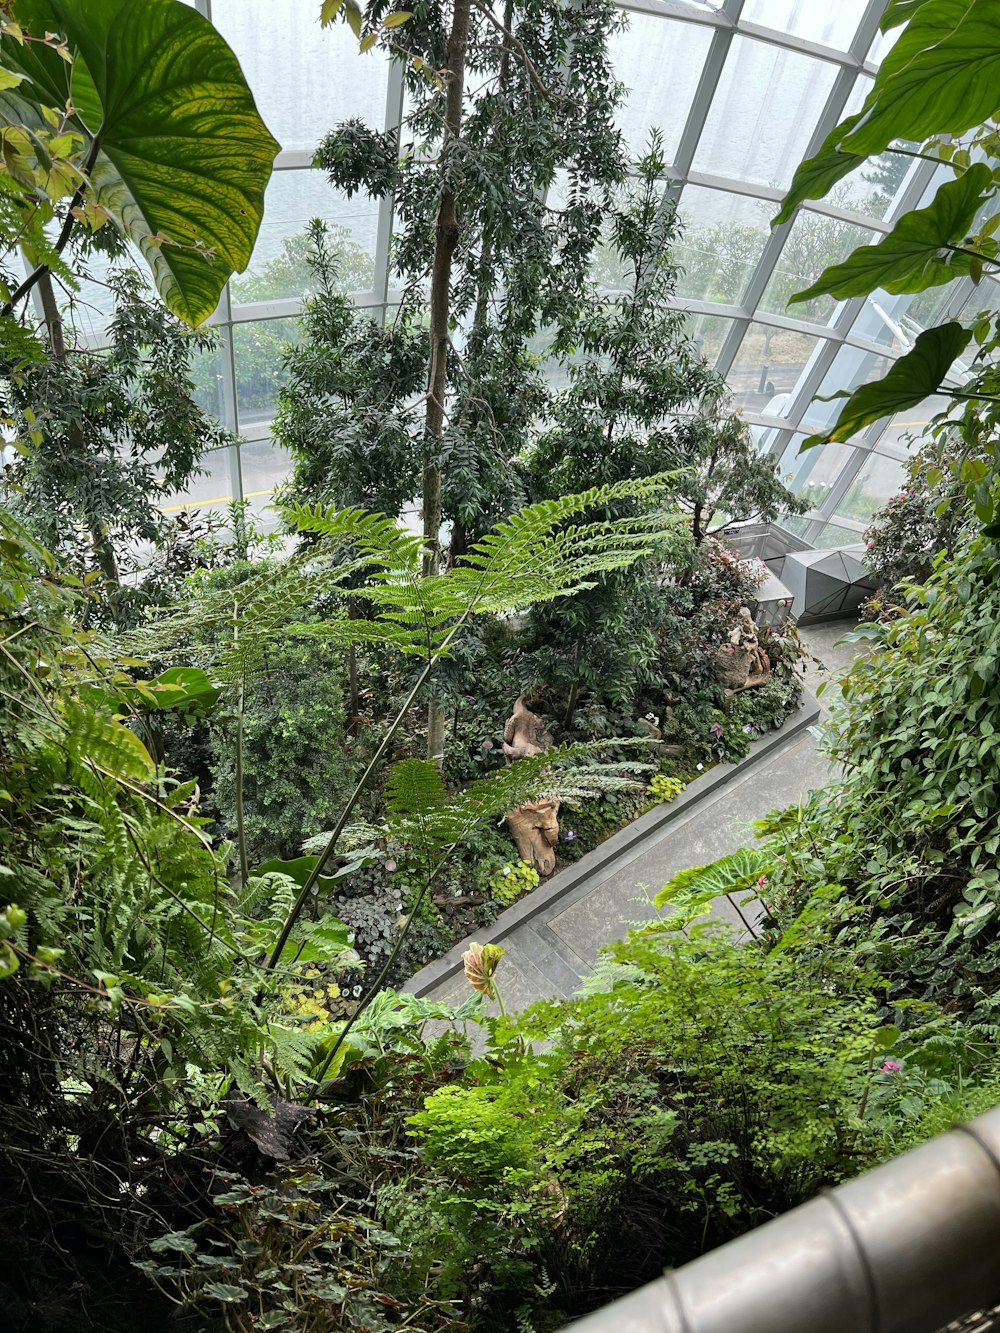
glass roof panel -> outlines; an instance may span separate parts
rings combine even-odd
[[[750,326],[727,377],[735,402],[747,411],[768,416],[784,417],[790,396],[802,373],[811,362],[824,340],[808,334],[755,323]]]
[[[663,132],[665,157],[668,163],[674,158],[711,41],[712,29],[700,24],[665,21],[662,17],[633,13],[628,15],[628,27],[610,38],[609,49],[617,76],[628,90],[624,107],[619,112],[618,121],[633,157],[645,150],[650,128],[656,126]]]
[[[240,460],[244,495],[256,520],[262,519],[261,527],[266,531],[276,530],[281,524],[281,517],[271,508],[274,492],[286,483],[291,476],[293,466],[290,453],[269,439],[242,442],[240,449]]]
[[[216,419],[222,421],[224,417],[222,362],[221,345],[218,343],[212,348],[195,352],[190,358],[190,373],[194,388],[194,398],[199,407]]]
[[[814,0],[746,0],[741,15],[742,21],[758,24],[813,42],[847,51],[852,43],[867,6],[866,0],[839,0],[834,4],[824,4]]]
[[[278,392],[285,379],[282,363],[282,352],[285,346],[295,342],[300,335],[298,318],[282,318],[241,323],[233,326],[233,342],[236,371],[236,404],[239,428],[274,418]]]
[[[867,60],[876,65],[880,64],[899,38],[903,30],[902,26],[898,26],[885,33],[878,31],[867,54]]]
[[[685,329],[695,348],[696,352],[712,365],[716,363],[724,341],[735,323],[732,319],[712,315],[690,314],[686,320]]]
[[[165,497],[160,507],[161,511],[169,515],[191,508],[219,508],[229,503],[233,497],[229,447],[207,452],[200,461],[200,473],[191,478],[184,492]]]
[[[831,53],[848,53],[870,8],[868,0],[775,0],[660,6],[653,0],[633,0],[643,6],[609,42],[616,75],[629,90],[618,120],[632,152],[643,151],[652,125],[663,129],[667,157],[674,165],[685,129],[693,138],[693,171],[742,183],[742,192],[707,188],[711,181],[678,182],[683,237],[676,249],[678,303],[703,303],[721,313],[688,313],[686,331],[711,364],[738,342],[728,375],[735,400],[752,417],[765,448],[794,428],[797,442],[784,452],[783,467],[816,504],[829,499],[831,485],[845,491],[836,521],[798,520],[820,544],[855,539],[860,520],[852,517],[880,496],[934,406],[905,413],[878,438],[878,429],[866,432],[864,443],[878,452],[847,489],[841,469],[858,461],[857,448],[829,446],[797,457],[799,438],[833,421],[840,403],[807,403],[818,364],[828,367],[819,392],[852,387],[884,371],[922,329],[969,296],[964,318],[1000,302],[967,282],[899,298],[879,292],[864,302],[836,306],[827,298],[786,309],[787,298],[856,246],[876,239],[877,229],[829,217],[821,209],[831,207],[882,222],[902,188],[923,165],[897,152],[864,164],[837,185],[823,205],[802,210],[778,250],[768,224],[778,205],[745,192],[784,190],[817,130],[839,70],[854,68],[847,54],[840,64]],[[381,130],[386,118],[387,63],[375,52],[359,56],[356,40],[343,25],[324,31],[305,0],[211,0],[213,20],[236,49],[265,120],[286,149],[311,151],[325,131],[352,115]],[[313,215],[345,229],[345,290],[361,292],[392,276],[373,281],[378,210],[360,195],[349,201],[329,187],[318,171],[285,166],[269,186],[265,219],[250,268],[230,284],[238,316],[248,301],[299,301],[309,288],[296,241]],[[199,356],[194,368],[199,401],[226,421],[265,437],[281,381],[280,348],[298,332],[293,318],[237,321],[223,335],[232,338],[237,383],[221,374],[229,348]],[[243,455],[244,488],[264,504],[288,463],[261,437]],[[108,304],[98,265],[83,297],[92,306],[84,321],[100,337]],[[701,85],[706,59],[716,37],[730,48],[714,95]],[[619,285],[621,265],[602,251],[593,274],[609,290]],[[714,9],[768,31],[766,39],[718,28]],[[224,497],[229,488],[227,455],[212,460],[211,498]],[[831,341],[799,327],[783,328],[764,320],[823,322],[832,318]],[[871,86],[869,75],[857,74],[845,114],[858,110]],[[867,57],[875,65],[900,34],[898,29],[875,39]],[[548,196],[550,208],[565,200],[567,182],[561,172]],[[800,42],[828,47],[832,58],[824,60],[795,49]],[[772,273],[759,268],[765,255],[778,254]],[[722,312],[733,305],[744,307],[748,321]],[[547,367],[557,379],[566,367]],[[750,298],[762,290],[756,311]]]
[[[388,63],[375,52],[360,56],[356,40],[343,24],[322,30],[313,9],[298,0],[212,0],[212,20],[237,54],[265,124],[285,149],[314,149],[319,139],[340,120],[355,116],[380,129],[384,125]]]
[[[378,205],[361,192],[350,199],[331,187],[322,173],[313,169],[274,172],[266,192],[264,218],[251,261],[246,272],[232,280],[232,299],[237,303],[303,296],[310,289],[311,277],[305,261],[306,232],[309,221],[316,216],[330,223],[332,240],[341,254],[341,287],[346,291],[371,289],[373,278]]]
[[[797,434],[789,444],[780,460],[779,473],[793,492],[798,495],[807,497],[814,508],[818,508],[847,463],[853,458],[854,452],[850,446],[838,443],[825,445],[800,452],[804,437]]]
[[[838,182],[827,197],[830,203],[842,208],[850,209],[880,220],[884,219],[900,187],[914,165],[914,159],[897,152],[887,152],[861,165]],[[843,110],[845,117],[859,112],[874,83],[873,78],[860,74]]]
[[[936,415],[948,409],[952,401],[940,394],[924,400],[919,406],[899,413],[887,426],[878,443],[878,448],[888,450],[897,449],[901,452],[909,453],[915,439]]]
[[[879,455],[867,454],[861,469],[840,501],[836,504],[834,517],[861,522],[867,524],[876,510],[882,508],[890,497],[897,494],[905,477],[905,468],[901,462]]]
[[[735,36],[693,162],[697,170],[772,187],[786,188],[807,147],[835,79],[835,65],[742,36]]]
[[[891,359],[860,348],[845,345],[839,349],[830,368],[825,375],[815,397],[806,407],[802,417],[803,424],[818,429],[833,426],[843,405],[842,400],[819,401],[819,397],[825,397],[843,389],[852,390],[862,384],[882,378],[886,374],[892,363]]]
[[[845,259],[856,247],[879,240],[878,234],[862,227],[803,209],[794,221],[760,303],[760,310],[818,323],[826,323],[838,303],[831,297],[823,295],[788,306],[789,299],[796,293],[811,285],[824,269]]]
[[[683,223],[683,237],[673,252],[683,271],[677,282],[678,295],[731,304],[739,303],[763,250],[769,234],[768,222],[774,206],[759,199],[688,185],[683,190],[679,207]]]

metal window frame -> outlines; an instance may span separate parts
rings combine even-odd
[[[841,117],[860,80],[870,78],[878,69],[868,58],[887,0],[868,0],[849,46],[843,50],[743,19],[745,0],[619,0],[620,9],[666,22],[697,26],[711,37],[664,189],[663,207],[676,204],[687,184],[778,206],[783,190],[696,170],[693,165],[736,36],[783,51],[805,56],[835,70],[833,85],[814,126],[807,152],[814,153]],[[747,420],[764,431],[763,447],[779,457],[794,437],[810,430],[803,420],[809,405],[842,346],[892,357],[894,353],[863,335],[855,326],[865,304],[862,299],[840,303],[826,325],[763,309],[759,305],[783,253],[794,223],[803,212],[864,227],[876,236],[890,231],[894,219],[920,199],[935,169],[918,161],[883,220],[828,200],[809,200],[789,222],[773,229],[738,301],[726,304],[676,297],[669,304],[690,313],[731,320],[716,358],[716,370],[728,375],[754,324],[816,337],[816,348],[778,417],[747,411]],[[221,394],[224,425],[255,440],[267,438],[268,423],[240,423],[234,329],[243,323],[298,316],[303,308],[300,298],[250,303],[233,301],[228,285],[210,323],[219,330],[222,360]],[[350,293],[353,302],[384,315],[398,294],[394,288],[391,257],[394,200],[386,196],[378,204],[372,290]],[[809,529],[815,539],[884,435],[888,421],[869,427],[856,442]],[[402,66],[394,62],[389,65],[383,129],[398,131],[405,103]],[[309,150],[281,150],[274,165],[281,172],[314,170]],[[947,308],[951,318],[974,301],[976,289],[969,279],[957,280]],[[240,453],[236,445],[229,465],[235,496],[243,496]],[[213,0],[193,0],[194,7],[211,21]]]

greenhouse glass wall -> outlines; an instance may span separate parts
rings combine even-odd
[[[665,189],[677,200],[685,231],[677,258],[683,270],[673,302],[689,314],[689,334],[723,375],[760,448],[780,457],[782,474],[811,507],[787,522],[794,534],[818,548],[857,541],[871,514],[899,487],[909,441],[937,410],[936,402],[871,427],[847,444],[799,453],[804,438],[833,424],[839,405],[820,398],[880,376],[928,324],[998,306],[998,283],[965,278],[916,296],[876,294],[837,303],[825,296],[788,307],[788,298],[861,243],[878,241],[899,215],[931,197],[947,168],[895,153],[859,167],[825,199],[808,203],[787,225],[769,226],[800,159],[815,152],[839,119],[859,109],[895,33],[878,32],[885,0],[720,0],[637,0],[623,6],[628,22],[612,43],[618,77],[629,90],[619,120],[630,150],[641,151],[653,126],[662,129],[669,168]],[[302,255],[306,223],[319,216],[333,227],[346,257],[343,282],[356,304],[382,316],[398,299],[391,266],[392,201],[343,196],[311,164],[317,140],[338,122],[356,116],[374,127],[400,127],[405,113],[402,73],[374,52],[362,56],[346,27],[321,30],[307,0],[194,0],[231,44],[240,60],[265,121],[283,146],[267,194],[264,221],[250,267],[231,282],[214,317],[220,346],[197,367],[201,402],[243,441],[204,460],[204,473],[167,507],[219,505],[242,496],[262,515],[288,472],[288,458],[271,440],[270,426],[281,382],[280,348],[293,339],[309,279]],[[101,341],[101,300],[82,304],[91,339]]]

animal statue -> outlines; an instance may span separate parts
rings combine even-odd
[[[503,736],[503,752],[508,762],[540,753],[553,745],[553,739],[546,729],[543,721],[527,707],[525,696],[520,694],[514,704],[512,713],[505,724]]]
[[[536,870],[540,876],[549,876],[555,868],[556,856],[555,849],[559,835],[558,814],[561,802],[554,798],[547,798],[521,805],[509,811],[506,817],[508,825],[522,859]]]
[[[552,797],[520,805],[507,813],[507,823],[522,859],[543,876],[551,875],[555,867],[556,856],[554,851],[559,835],[558,815],[560,802]],[[508,763],[541,753],[552,747],[554,742],[542,719],[528,709],[523,693],[516,699],[512,712],[505,725],[503,736],[503,751]]]
[[[770,678],[771,669],[768,657],[759,644],[757,627],[748,608],[742,606],[735,626],[730,633],[726,642],[720,646],[715,657],[714,668],[716,679],[724,687],[727,703],[737,692],[763,684]]]

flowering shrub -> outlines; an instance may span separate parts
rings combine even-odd
[[[938,553],[951,553],[970,522],[971,508],[962,483],[957,481],[951,469],[932,447],[925,446],[908,461],[906,480],[899,493],[890,497],[864,534],[866,547],[865,564],[886,592],[906,578],[922,582],[929,578]],[[877,616],[882,609],[876,598],[870,612]]]

